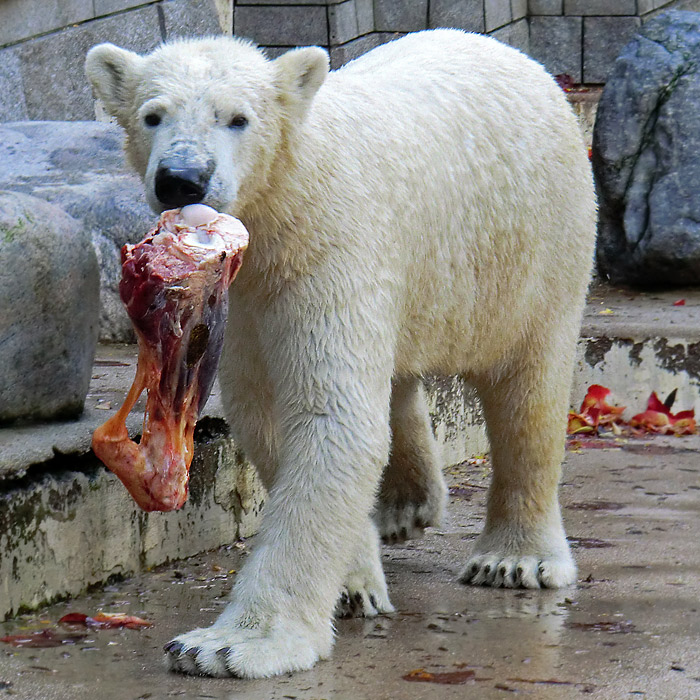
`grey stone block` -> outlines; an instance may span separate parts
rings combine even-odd
[[[672,9],[684,11],[700,11],[700,0],[639,0],[638,14],[643,15],[644,22],[668,10]]]
[[[663,6],[673,4],[673,0],[638,0],[638,13],[641,15],[651,12]]]
[[[190,37],[220,35],[222,31],[219,22],[215,0],[164,0],[161,4],[165,31],[165,39],[180,37]]]
[[[357,15],[356,0],[346,0],[346,2],[334,5],[328,8],[328,20],[329,40],[331,46],[347,43],[359,36],[358,19]]]
[[[522,19],[499,29],[491,33],[491,36],[519,50],[529,54],[529,26],[526,19]]]
[[[585,16],[602,16],[633,15],[637,15],[637,4],[636,0],[564,0],[564,13],[568,15]]]
[[[147,0],[94,0],[94,15],[98,17],[133,8],[147,4]]]
[[[263,45],[270,46],[328,45],[326,6],[237,6],[234,10],[234,33],[239,36],[250,38]]]
[[[600,204],[598,262],[602,272],[616,283],[622,282],[640,286],[697,284],[700,279],[700,162],[696,156],[700,145],[700,114],[696,108],[700,98],[700,72],[695,57],[700,51],[700,13],[671,11],[647,22],[617,58],[600,101],[593,138],[593,164]]]
[[[235,5],[253,5],[260,6],[264,5],[271,6],[304,6],[302,5],[311,6],[329,5],[337,4],[345,0],[235,0]]]
[[[123,243],[139,241],[154,222],[154,215],[146,204],[141,183],[126,167],[122,151],[123,136],[120,130],[108,124],[93,122],[26,122],[0,125],[0,189],[19,191],[53,203],[72,216],[76,225],[93,241],[100,263],[101,289],[100,331],[102,339],[125,342],[133,340],[133,332],[118,295],[118,285],[121,274],[119,251]]]
[[[94,102],[83,71],[84,58],[89,48],[100,42],[113,41],[126,48],[141,52],[151,50],[161,41],[161,36],[157,11],[155,5],[82,24],[48,36],[28,41],[17,47],[25,93],[26,107],[29,120],[63,119],[70,120],[94,118]]]
[[[0,8],[2,19],[0,26],[0,45],[5,45],[89,19],[93,17],[93,5],[92,0],[4,0]]]
[[[540,15],[562,15],[563,11],[563,0],[529,0],[528,7],[529,13],[531,16]]]
[[[528,11],[528,6],[527,0],[511,0],[511,11],[513,22],[527,17]]]
[[[294,47],[286,46],[281,47],[277,46],[268,47],[270,46],[260,46],[264,51],[265,55],[270,59],[275,59],[287,52]]]
[[[568,74],[575,83],[580,83],[582,79],[582,45],[581,41],[582,23],[582,18],[572,17],[558,17],[536,16],[530,18],[530,55],[537,60],[544,64],[547,70],[554,75],[561,74]]]
[[[10,47],[0,50],[0,122],[22,120],[28,119],[28,117],[21,71],[21,64],[16,47]]]
[[[97,262],[90,238],[75,221],[58,207],[28,195],[8,191],[0,193],[0,368],[0,421],[65,419],[77,416],[82,411],[91,376],[98,331],[99,279]]]
[[[376,47],[382,44],[393,40],[401,36],[401,34],[393,33],[383,33],[375,32],[366,35],[341,46],[332,47],[330,51],[331,67],[336,69]]]
[[[641,20],[636,17],[585,17],[584,22],[583,65],[583,82],[591,84],[605,82],[616,58],[621,49],[632,37],[641,25]]]
[[[381,32],[406,32],[417,31],[427,28],[428,0],[375,0],[374,5],[375,29]]]
[[[358,28],[359,35],[363,35],[368,33],[374,31],[374,0],[355,0]]]
[[[485,0],[484,4],[485,20],[485,28],[486,32],[490,32],[511,22],[512,18],[510,0]]]
[[[431,0],[430,7],[429,25],[431,28],[446,27],[459,28],[467,31],[480,32],[485,32],[483,0],[463,0],[459,3],[452,0]]]

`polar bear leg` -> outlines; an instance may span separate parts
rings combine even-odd
[[[432,431],[423,384],[419,377],[401,377],[392,383],[391,416],[392,445],[388,464],[384,472],[378,502],[374,516],[382,539],[386,543],[393,543],[422,536],[425,527],[440,525],[444,515],[447,490],[441,470],[441,461],[438,446]]]
[[[237,578],[229,604],[212,627],[181,634],[164,647],[169,668],[193,674],[258,678],[310,668],[317,660],[328,657],[333,645],[333,612],[355,552],[347,545],[368,537],[367,523],[383,466],[388,458],[390,441],[389,418],[392,359],[390,354],[366,353],[367,338],[376,337],[377,293],[353,296],[356,306],[348,310],[354,322],[349,327],[344,314],[327,312],[321,303],[309,308],[290,325],[288,308],[279,309],[287,325],[285,334],[280,333],[275,310],[260,322],[280,360],[272,376],[276,394],[286,399],[276,404],[279,430],[279,469],[270,490],[256,545]],[[335,344],[309,342],[309,338],[340,338]],[[293,289],[277,303],[294,304]],[[379,337],[377,347],[391,347],[390,339]]]
[[[493,476],[488,498],[486,524],[460,577],[462,583],[497,587],[558,588],[573,584],[576,578],[576,567],[571,555],[563,527],[558,500],[558,489],[565,434],[564,430],[570,384],[570,366],[560,358],[567,356],[566,347],[555,352],[530,353],[530,358],[508,375],[475,383],[483,404],[491,446]]]
[[[262,358],[262,354],[255,327],[255,321],[246,306],[235,294],[231,293],[229,299],[229,316],[227,322],[224,348],[218,374],[221,388],[221,398],[232,434],[238,447],[244,451],[246,458],[253,463],[266,488],[270,489],[277,471],[278,451],[275,436],[273,391]]]
[[[344,586],[336,606],[335,617],[373,617],[379,614],[393,612],[394,608],[390,602],[381,561],[379,538],[375,524],[368,518],[365,536],[358,541],[351,563],[345,578]]]

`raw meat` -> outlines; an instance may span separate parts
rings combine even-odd
[[[187,498],[189,470],[193,455],[193,434],[196,421],[209,395],[221,352],[228,302],[228,288],[239,269],[249,236],[240,221],[199,203],[163,212],[157,224],[140,244],[123,246],[120,295],[135,328],[139,346],[137,373],[126,400],[118,412],[94,433],[92,444],[95,453],[119,478],[142,509],[165,511],[181,508]],[[130,440],[124,420],[145,388],[148,393],[141,444]]]

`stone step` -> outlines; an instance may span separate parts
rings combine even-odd
[[[116,477],[102,467],[88,450],[92,431],[119,407],[135,371],[135,347],[103,344],[99,349],[85,412],[80,421],[0,429],[0,618],[84,591],[90,586],[143,571],[170,560],[184,558],[255,533],[266,494],[253,469],[227,435],[217,386],[197,428],[190,497],[183,510],[172,513],[145,513],[139,510]],[[613,390],[615,402],[629,407],[630,414],[642,411],[652,390],[663,396],[678,388],[677,408],[700,408],[700,290],[646,294],[594,286],[584,316],[571,401],[577,407],[590,383],[600,383]],[[481,412],[474,392],[454,378],[427,379],[434,428],[448,466],[489,450]],[[135,412],[128,423],[132,434],[137,434],[143,416]],[[673,306],[682,297],[686,304]]]

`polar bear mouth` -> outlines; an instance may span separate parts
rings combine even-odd
[[[166,511],[181,508],[187,497],[195,423],[209,395],[221,354],[228,304],[228,287],[238,272],[249,236],[240,221],[201,204],[195,204],[162,213],[158,222],[140,243],[123,247],[120,295],[136,331],[139,352],[136,376],[124,403],[116,414],[94,432],[92,445],[95,453],[119,478],[142,509]],[[141,440],[137,445],[129,437],[124,421],[145,388],[148,394]]]

